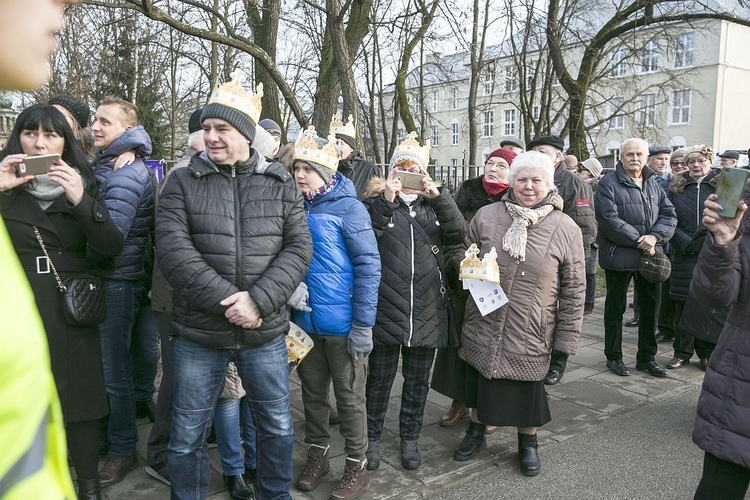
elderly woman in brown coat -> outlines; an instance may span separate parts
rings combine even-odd
[[[537,448],[537,428],[552,420],[542,380],[548,371],[552,348],[572,355],[577,351],[584,306],[585,282],[585,260],[581,231],[574,221],[562,212],[562,200],[555,190],[553,164],[548,156],[532,151],[518,155],[511,166],[509,180],[511,186],[503,201],[481,208],[471,222],[465,246],[475,242],[483,255],[495,247],[497,251],[501,285],[509,300],[504,306],[483,316],[472,299],[468,300],[459,355],[473,367],[470,374],[476,381],[474,394],[468,394],[467,405],[477,409],[480,424],[472,422],[459,449],[478,451],[486,446],[484,435],[485,424],[518,427],[518,456],[522,473],[531,477],[541,472]]]

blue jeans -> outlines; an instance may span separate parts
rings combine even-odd
[[[246,391],[257,430],[257,472],[255,486],[255,496],[258,500],[291,499],[290,491],[292,482],[292,454],[294,435],[290,410],[287,354],[283,335],[260,347],[246,347],[238,350],[208,348],[178,336],[174,342],[174,402],[172,428],[167,457],[172,481],[171,495],[173,499],[206,499],[209,482],[209,464],[206,437],[214,409],[222,389],[229,362],[234,361]]]
[[[252,418],[248,401],[244,397],[241,399],[219,399],[214,412],[214,426],[216,433],[216,441],[222,465],[223,474],[227,476],[243,474],[245,467],[256,469],[255,441],[256,437],[256,431]],[[240,417],[242,417],[242,433],[240,433]],[[245,455],[243,460],[242,449],[244,447]]]
[[[151,401],[155,392],[154,380],[156,376],[159,353],[159,333],[150,303],[140,305],[133,332],[131,351],[131,356],[133,361],[135,392],[136,401]]]
[[[106,310],[106,319],[100,326],[100,334],[102,350],[105,383],[110,409],[107,428],[107,439],[109,443],[109,457],[114,458],[130,457],[134,452],[137,440],[136,412],[133,365],[130,353],[131,337],[138,309],[138,300],[144,287],[140,281],[124,281],[104,280]]]

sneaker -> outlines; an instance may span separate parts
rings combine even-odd
[[[367,458],[362,461],[347,457],[343,477],[333,491],[330,498],[333,500],[348,500],[358,498],[364,491],[369,481],[367,470]]]
[[[171,483],[167,461],[165,460],[160,463],[153,466],[146,466],[144,469],[147,474],[153,478],[165,484],[166,486],[171,487]]]
[[[134,453],[133,455],[126,457],[112,458],[108,458],[99,473],[100,482],[100,486],[102,489],[121,482],[127,475],[138,467],[138,456]]]
[[[324,475],[328,474],[330,467],[328,457],[329,446],[323,447],[317,445],[311,444],[308,449],[307,462],[297,482],[297,488],[304,491],[312,491],[319,485]]]

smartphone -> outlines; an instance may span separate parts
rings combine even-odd
[[[412,190],[423,191],[424,187],[422,181],[426,176],[426,174],[418,173],[414,173],[406,171],[398,171],[396,176],[400,179],[403,188],[412,189]]]
[[[30,156],[24,159],[23,162],[18,165],[16,172],[16,176],[19,177],[30,175],[39,175],[46,174],[49,170],[61,157],[59,154],[47,154],[49,155]]]
[[[743,195],[746,182],[750,173],[748,170],[739,168],[723,168],[718,178],[719,180],[716,192],[717,196],[716,202],[724,209],[717,213],[723,217],[732,219],[736,216],[737,206]]]

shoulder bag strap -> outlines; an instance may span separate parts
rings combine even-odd
[[[59,291],[64,294],[67,290],[66,286],[63,283],[49,255],[40,233],[36,226],[32,226],[34,230],[36,237],[53,273],[57,283]]]

